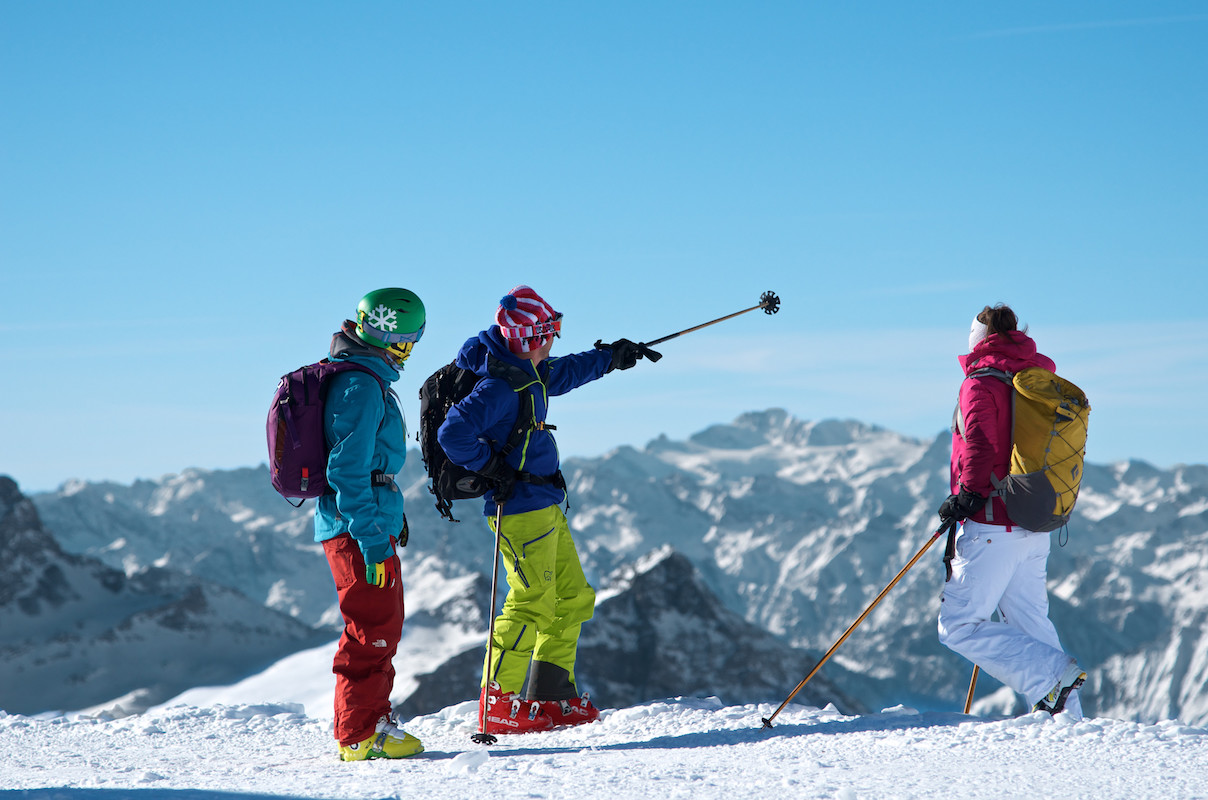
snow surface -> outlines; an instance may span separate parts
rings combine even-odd
[[[254,795],[287,798],[562,798],[932,798],[1208,798],[1208,730],[1170,721],[1153,725],[1104,719],[1075,722],[1067,715],[986,719],[951,713],[920,713],[902,706],[863,716],[844,716],[831,706],[820,709],[789,704],[769,731],[760,722],[775,709],[769,705],[726,707],[714,699],[674,699],[604,712],[597,723],[545,733],[501,737],[493,747],[472,743],[477,704],[469,701],[408,722],[406,728],[424,742],[427,752],[407,760],[342,763],[337,759],[329,721],[306,715],[301,704],[178,706],[114,720],[82,717],[46,719],[0,714],[0,781],[2,797],[111,800],[157,797],[227,800]]]

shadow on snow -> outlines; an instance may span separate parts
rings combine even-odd
[[[760,726],[734,730],[715,730],[660,736],[645,741],[619,742],[595,745],[588,743],[564,747],[504,748],[478,745],[493,757],[547,755],[588,751],[666,750],[707,748],[759,743],[775,738],[849,734],[875,731],[886,732],[931,728],[954,727],[973,721],[989,722],[995,719],[948,712],[890,715],[869,715],[840,719],[829,719],[811,723],[779,724],[770,729]],[[417,760],[435,760],[450,759],[462,754],[428,751],[417,756]],[[507,737],[502,735],[499,740],[504,741]]]

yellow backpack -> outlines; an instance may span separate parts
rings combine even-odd
[[[990,494],[1001,498],[1012,521],[1023,528],[1040,532],[1056,530],[1068,523],[1077,499],[1083,472],[1090,405],[1084,392],[1073,383],[1043,368],[1030,366],[1014,374],[990,368],[974,371],[968,377],[993,376],[1012,386],[1012,451],[1009,475],[991,477],[994,489]],[[964,438],[964,426],[958,410],[957,430]],[[992,521],[992,502],[986,506],[987,521]]]

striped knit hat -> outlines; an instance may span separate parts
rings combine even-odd
[[[560,331],[562,315],[556,311],[528,285],[519,285],[501,299],[495,319],[512,353],[519,354],[530,352],[543,346]]]

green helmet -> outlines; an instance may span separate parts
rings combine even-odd
[[[397,288],[383,288],[368,293],[358,303],[356,319],[356,332],[361,340],[376,347],[409,351],[411,345],[420,340],[424,331],[426,320],[426,311],[423,303],[417,295],[407,289]]]

